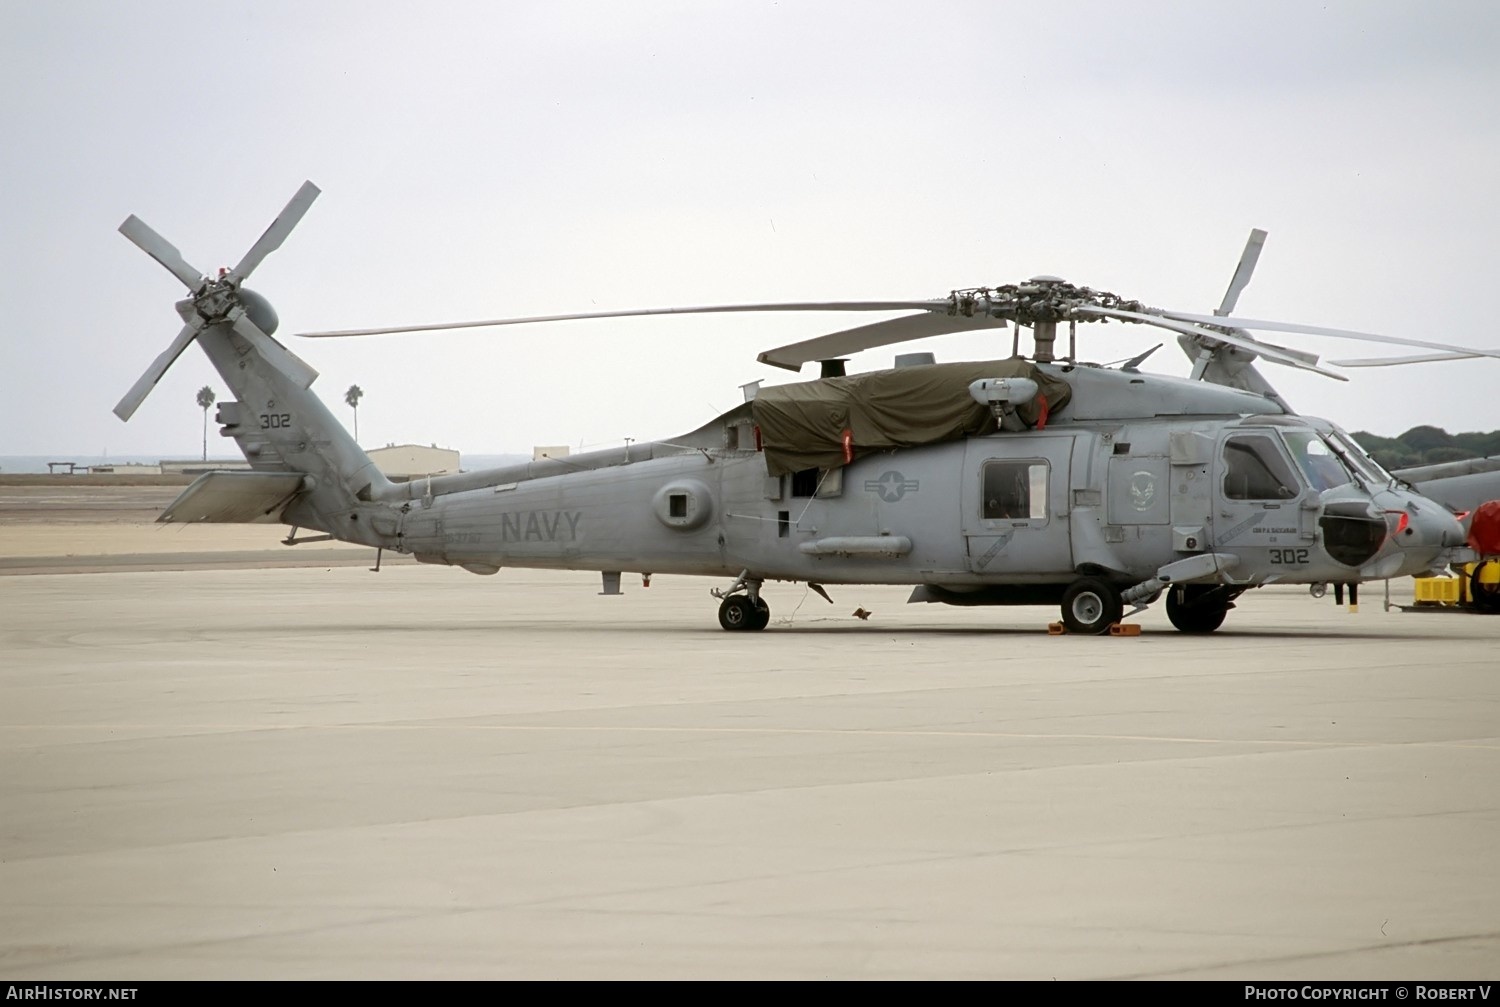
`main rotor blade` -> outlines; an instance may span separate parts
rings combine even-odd
[[[260,266],[262,260],[280,248],[287,237],[322,191],[310,182],[303,182],[301,187],[270,226],[235,268],[229,271],[229,277],[238,282],[255,272],[255,267]]]
[[[1190,335],[1207,338],[1233,345],[1254,353],[1267,360],[1288,366],[1311,371],[1337,380],[1348,381],[1348,377],[1320,367],[1304,358],[1308,355],[1299,351],[1287,351],[1273,345],[1152,314],[1088,306],[1078,306],[1073,310],[1083,313],[1130,319]]]
[[[757,355],[760,362],[798,372],[807,361],[842,358],[871,348],[932,336],[973,329],[1003,327],[1006,320],[986,315],[965,316],[926,312],[857,327],[774,348]]]
[[[119,232],[170,271],[191,291],[195,292],[203,286],[204,274],[187,263],[177,248],[132,213],[118,228]]]
[[[113,411],[123,421],[128,421],[146,397],[170,367],[197,335],[200,327],[190,323],[183,328],[166,350],[157,357],[115,407]]]
[[[234,268],[230,275],[237,281],[247,278],[266,256],[277,249],[305,214],[321,191],[310,181],[305,181],[280,214]]]
[[[1213,313],[1218,316],[1226,316],[1232,312],[1241,293],[1250,280],[1267,236],[1267,232],[1260,229],[1252,229],[1237,269],[1226,292],[1219,308]]]
[[[318,372],[253,323],[241,308],[234,308],[229,316],[233,330],[251,343],[269,363],[300,388],[306,388],[318,377]]]
[[[1179,320],[1255,330],[1282,331],[1422,348],[1469,355],[1500,358],[1500,350],[1483,350],[1451,344],[1400,337],[1392,337],[1356,331],[1263,320],[1223,316],[1200,315],[1183,312],[1163,312],[1163,316]]]
[[[1479,359],[1479,355],[1467,353],[1438,353],[1430,354],[1389,358],[1364,358],[1329,361],[1339,366],[1354,367],[1374,367],[1400,365],[1404,364],[1471,359]]]
[[[841,311],[885,311],[919,309],[930,311],[947,311],[949,304],[947,300],[925,301],[882,301],[802,302],[641,309],[427,324],[361,329],[296,333],[302,338],[335,338],[447,330],[589,319],[664,315],[751,312]]]

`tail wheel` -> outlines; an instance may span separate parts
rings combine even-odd
[[[1228,601],[1214,594],[1214,588],[1197,585],[1173,585],[1167,594],[1166,611],[1171,624],[1181,632],[1193,634],[1206,634],[1218,629],[1223,623],[1230,605]]]
[[[1088,635],[1106,634],[1110,625],[1119,622],[1123,613],[1123,605],[1119,591],[1108,582],[1095,578],[1083,578],[1070,585],[1064,595],[1061,606],[1063,622],[1070,632]]]
[[[767,603],[758,599],[753,601],[747,595],[736,594],[723,599],[719,609],[719,620],[722,628],[727,631],[756,631],[764,629],[770,621],[770,610]]]

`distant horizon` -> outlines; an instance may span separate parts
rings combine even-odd
[[[82,459],[93,459],[100,463],[133,459],[182,461],[203,460],[200,452],[135,452],[116,454],[106,451],[63,451],[48,453],[0,454],[0,467],[8,460],[76,461]],[[421,447],[438,447],[444,450],[457,450],[461,458],[524,455],[530,456],[532,450],[470,450],[414,441],[402,441],[376,445],[360,444],[362,450],[369,451],[388,447],[410,445]],[[1368,434],[1389,439],[1399,439],[1402,435],[1419,426],[1431,426],[1455,437],[1471,434],[1480,435],[1492,433],[1494,430],[1478,429],[1452,431],[1435,424],[1417,424],[1392,433],[1386,433],[1367,428],[1349,429],[1351,434]],[[244,461],[243,455],[236,453],[208,457],[208,461]],[[601,445],[592,444],[586,446],[590,451]]]
[[[45,474],[48,470],[48,463],[69,463],[80,466],[119,464],[141,464],[152,465],[164,462],[228,463],[243,464],[246,459],[241,455],[218,455],[203,459],[201,453],[192,455],[147,453],[112,454],[95,452],[61,452],[45,454],[0,455],[0,474]],[[459,451],[460,463],[498,459],[531,458],[531,451],[468,452]]]
[[[0,474],[22,474],[47,473],[49,463],[72,463],[76,465],[134,464],[155,464],[166,461],[176,462],[193,461],[244,463],[245,459],[239,453],[218,455],[203,459],[201,453],[130,453],[114,454],[106,451],[61,452],[34,454],[0,455]],[[501,462],[532,457],[532,450],[510,450],[468,451],[452,448],[443,449],[459,451],[460,462],[497,460]],[[1350,431],[1355,435],[1366,434],[1387,439],[1397,439],[1416,427],[1407,427],[1398,433],[1385,434],[1366,429]],[[1493,431],[1473,430],[1469,431],[1444,431],[1454,437],[1489,434]],[[385,445],[360,445],[366,451],[406,444],[425,446],[414,442],[401,442]],[[1417,426],[1433,426],[1437,429],[1445,429],[1431,424],[1420,424]],[[599,445],[587,445],[591,450]]]

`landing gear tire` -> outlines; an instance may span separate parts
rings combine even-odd
[[[747,595],[737,594],[724,598],[719,609],[719,620],[722,628],[727,631],[756,631],[764,629],[770,621],[770,610],[768,604],[762,600],[752,601]]]
[[[1119,591],[1109,583],[1096,578],[1083,578],[1070,585],[1064,594],[1061,607],[1063,621],[1068,631],[1079,634],[1097,635],[1106,633],[1112,624],[1119,622],[1123,614],[1123,605]]]
[[[1489,614],[1500,614],[1500,583],[1486,583],[1481,580],[1486,567],[1500,562],[1496,559],[1485,559],[1476,564],[1468,576],[1467,591],[1471,607],[1477,611]]]
[[[1173,626],[1181,632],[1192,634],[1205,634],[1213,632],[1223,624],[1229,606],[1225,603],[1207,597],[1207,592],[1213,589],[1197,585],[1173,585],[1167,593],[1166,613]]]

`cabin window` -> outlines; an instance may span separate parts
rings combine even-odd
[[[795,498],[810,498],[814,496],[819,484],[819,469],[815,467],[794,472],[792,475],[791,496]]]
[[[669,517],[674,518],[687,518],[687,494],[674,493],[669,495],[668,502]]]
[[[1047,515],[1047,491],[1048,465],[1040,461],[990,461],[982,469],[982,518],[988,520],[1022,520],[1045,519]]]
[[[1225,467],[1222,490],[1227,498],[1233,500],[1284,500],[1299,496],[1299,483],[1271,436],[1263,434],[1235,436],[1226,441],[1223,452]]]

